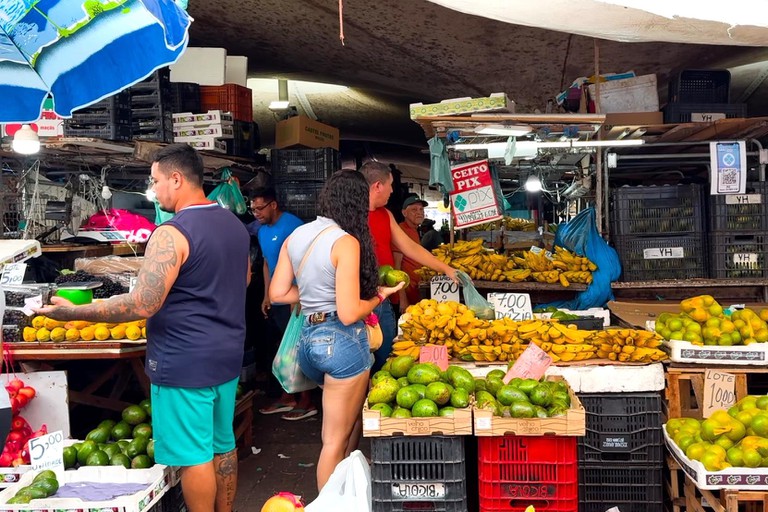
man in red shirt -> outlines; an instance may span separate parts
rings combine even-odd
[[[404,271],[410,276],[410,285],[399,292],[399,310],[400,314],[404,313],[407,307],[417,302],[421,299],[418,287],[419,283],[419,277],[414,271],[422,266],[421,265],[397,251],[394,251],[395,267]],[[415,242],[420,244],[420,238],[418,229],[425,217],[424,210],[428,203],[415,196],[410,196],[404,200],[402,207],[402,213],[405,220],[399,224],[405,234]]]
[[[415,241],[410,238],[396,222],[391,212],[385,207],[392,192],[393,179],[390,168],[385,164],[371,161],[362,165],[359,171],[364,175],[369,185],[369,223],[378,265],[390,265],[394,267],[395,260],[392,248],[421,266],[426,266],[438,272],[446,274],[458,284],[457,271],[437,258]],[[389,300],[386,300],[374,310],[379,319],[384,337],[382,345],[375,353],[375,363],[372,369],[372,373],[381,368],[391,352],[392,343],[397,331],[393,311]]]

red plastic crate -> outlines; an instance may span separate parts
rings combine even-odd
[[[205,112],[211,110],[220,110],[230,112],[235,120],[249,122],[253,122],[253,106],[252,93],[251,89],[235,84],[226,84],[219,86],[200,86],[201,111]]]
[[[533,505],[538,512],[572,512],[578,509],[577,437],[560,436],[504,436],[500,437],[478,437],[479,512],[523,512],[527,506]]]

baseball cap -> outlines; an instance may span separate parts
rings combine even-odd
[[[403,210],[410,206],[414,204],[419,203],[423,206],[425,207],[429,206],[427,202],[422,200],[417,196],[410,196],[404,200],[402,207]]]

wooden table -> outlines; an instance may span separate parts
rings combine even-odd
[[[703,279],[669,280],[626,282],[614,282],[611,286],[618,300],[627,299],[657,299],[659,295],[668,300],[680,300],[694,295],[707,294],[715,296],[721,301],[732,300],[736,303],[749,302],[768,302],[768,279],[750,278],[748,279]]]
[[[113,361],[105,365],[98,365],[98,375],[82,390],[69,389],[69,399],[73,407],[79,404],[119,411],[132,404],[121,399],[132,378],[135,378],[145,395],[150,396],[150,382],[144,371],[143,358],[146,352],[146,340],[128,341],[116,341],[56,343],[52,342],[45,343],[29,342],[9,343],[5,345],[12,359],[21,362],[40,362],[44,361],[54,367],[62,367],[73,361]],[[96,394],[99,390],[114,379],[114,385],[110,387],[106,396]]]
[[[100,243],[84,245],[78,244],[58,243],[60,244],[42,245],[42,253],[46,256],[54,260],[63,268],[74,269],[74,263],[77,258],[91,258],[109,256],[124,256],[143,255],[146,244],[114,244]]]

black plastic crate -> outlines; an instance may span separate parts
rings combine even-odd
[[[665,236],[671,234],[701,234],[704,230],[704,209],[703,190],[700,185],[691,184],[686,185],[639,187],[621,187],[613,191],[611,211],[612,232],[618,235],[648,235]]]
[[[743,118],[747,117],[747,106],[743,103],[735,104],[717,103],[708,104],[678,103],[668,103],[663,110],[665,123],[687,123],[692,122],[692,114],[703,114],[703,119],[696,122],[713,122],[717,119],[710,114],[724,114],[726,118]]]
[[[170,82],[170,70],[167,66],[154,71],[151,75],[142,81],[135,84],[128,89],[132,92],[147,91],[157,90],[162,87],[167,87]]]
[[[292,182],[287,183],[279,183],[275,185],[279,203],[284,211],[288,211],[305,221],[315,220],[317,213],[318,196],[324,185],[323,183]]]
[[[704,245],[704,235],[693,235],[673,237],[642,237],[621,235],[615,237],[614,243],[622,265],[622,281],[636,281],[674,279],[708,278],[707,256],[707,249]]]
[[[575,325],[577,329],[582,330],[604,330],[604,322],[602,318],[591,316],[584,316],[576,319],[566,320],[560,320],[560,323],[566,325]]]
[[[711,231],[759,231],[768,232],[768,182],[747,182],[745,194],[709,195],[709,225]]]
[[[320,149],[294,149],[272,150],[271,157],[271,166],[273,179],[276,183],[298,181],[324,181],[334,172],[340,168],[339,152],[331,148],[322,148]]]
[[[745,278],[759,278],[768,277],[768,269],[766,259],[766,251],[768,251],[768,232],[762,231],[760,232],[717,232],[710,234],[710,251],[711,273],[712,277],[732,279]]]
[[[234,120],[233,125],[234,138],[225,140],[227,147],[227,154],[247,158],[254,158],[255,152],[258,148],[257,141],[259,137],[258,132],[258,125],[253,122],[247,122]]]
[[[662,415],[661,398],[659,393],[602,393],[598,394],[578,394],[586,413],[586,435],[578,439],[578,461],[580,465],[609,462],[623,462],[631,464],[662,464],[664,451],[662,429]]]
[[[68,125],[75,128],[84,129],[90,128],[101,129],[108,125],[130,125],[131,121],[131,113],[130,94],[123,92],[117,94],[81,109],[74,112],[71,119],[64,120],[64,129],[66,130]]]
[[[452,512],[463,512],[467,511],[466,473],[463,436],[396,436],[390,437],[371,438],[371,468],[373,512],[394,512],[420,510]]]
[[[731,73],[725,69],[716,69],[702,70],[692,69],[682,71],[671,79],[669,85],[668,102],[708,104],[713,103],[726,104],[730,102],[730,85]]]
[[[620,463],[614,464],[588,465],[579,465],[579,512],[604,512],[613,507],[617,507],[623,512],[638,512],[659,511],[663,510],[663,490],[662,465],[646,466],[628,465]]]
[[[73,118],[72,120],[65,120],[63,131],[65,137],[96,138],[105,140],[122,141],[130,141],[132,136],[131,124],[118,124],[90,125],[78,125]]]
[[[172,113],[183,113],[188,112],[193,113],[197,113],[201,112],[200,86],[196,83],[178,82],[170,82],[170,92],[169,107]]]
[[[113,111],[121,111],[130,110],[131,106],[131,97],[129,91],[122,91],[100,101],[79,109],[73,112],[73,117],[84,114],[100,114]]]

